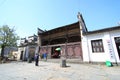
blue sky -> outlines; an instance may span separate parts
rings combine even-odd
[[[89,31],[109,27],[117,26],[119,21],[120,21],[120,0],[0,0],[0,26],[8,24],[12,29],[13,25],[16,30],[16,33],[22,38],[30,36],[34,34],[37,34],[37,29],[38,27],[44,30],[48,30],[59,27],[76,22],[78,21],[77,17],[77,13],[79,12],[82,13],[84,19],[87,27]]]

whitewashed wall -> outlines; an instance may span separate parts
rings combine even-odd
[[[105,62],[106,60],[110,60],[112,62],[117,62],[115,61],[120,62],[118,55],[117,48],[116,50],[116,45],[114,39],[114,37],[120,37],[120,30],[115,30],[117,31],[104,32],[92,34],[86,35],[84,35],[82,39],[82,43],[83,57],[83,61],[88,62]],[[97,40],[98,39],[102,39],[103,40],[104,52],[98,53],[93,53],[92,50],[91,44],[91,40]]]

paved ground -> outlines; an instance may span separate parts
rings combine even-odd
[[[108,67],[107,67],[103,65],[86,64],[67,64],[68,67],[64,68],[62,68],[60,67],[60,63],[55,63],[40,61],[38,67],[34,65],[34,62],[30,63],[24,62],[14,62],[10,63],[0,64],[0,80],[120,80],[120,66]]]

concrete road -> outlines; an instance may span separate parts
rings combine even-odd
[[[40,61],[39,64],[39,66],[35,66],[35,63],[34,62],[30,63],[24,62],[14,62],[10,63],[0,64],[0,80],[120,80],[120,66],[108,67],[107,67],[104,65],[100,65],[84,64],[67,64],[68,67],[64,68],[62,68],[60,67],[60,63],[55,63]]]

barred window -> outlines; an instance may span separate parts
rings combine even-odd
[[[103,44],[102,39],[98,39],[100,40],[91,40],[92,51],[93,53],[100,52],[104,52]]]

